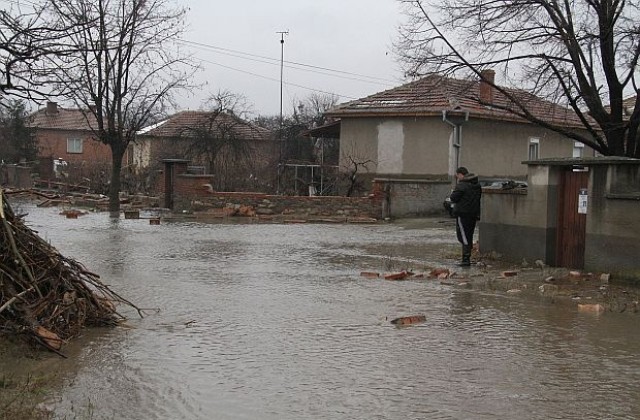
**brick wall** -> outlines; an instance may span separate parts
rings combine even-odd
[[[39,129],[36,133],[39,151],[38,154],[41,157],[46,157],[61,158],[67,162],[88,163],[111,163],[111,152],[110,147],[92,138],[91,132],[73,131],[66,131]],[[67,150],[67,140],[73,138],[78,138],[82,139],[82,153],[69,153]]]

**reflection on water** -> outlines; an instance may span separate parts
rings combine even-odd
[[[162,419],[501,419],[640,418],[640,362],[637,339],[640,329],[635,315],[606,313],[598,317],[578,314],[574,309],[508,295],[450,288],[426,279],[397,282],[360,278],[359,271],[425,267],[443,264],[447,249],[457,249],[451,225],[280,225],[173,222],[154,227],[143,220],[110,220],[106,214],[92,214],[73,221],[58,216],[56,210],[29,208],[28,222],[63,253],[80,261],[118,292],[144,308],[159,308],[141,320],[131,313],[130,329],[91,330],[64,350],[72,357],[51,362],[50,368],[63,371],[65,385],[55,400],[58,418],[72,418],[90,404],[93,418]],[[413,314],[425,314],[428,322],[409,328],[395,328],[387,320]]]

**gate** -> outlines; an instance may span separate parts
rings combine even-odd
[[[572,268],[584,268],[584,262],[586,227],[586,206],[579,211],[579,206],[586,204],[580,200],[581,191],[584,196],[588,187],[589,173],[585,171],[574,171],[571,167],[562,172],[558,192],[558,227],[556,257],[556,266]]]

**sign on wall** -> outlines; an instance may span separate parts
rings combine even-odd
[[[586,188],[582,188],[579,192],[578,203],[578,214],[587,214],[588,200],[588,191]]]

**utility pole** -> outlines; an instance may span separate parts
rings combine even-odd
[[[281,175],[284,170],[283,161],[282,163],[283,155],[283,85],[284,51],[284,37],[289,34],[289,30],[285,31],[277,31],[276,33],[281,35],[280,42],[281,46],[280,75],[280,103],[279,126],[279,156],[277,172],[277,193],[280,194],[281,192]]]

